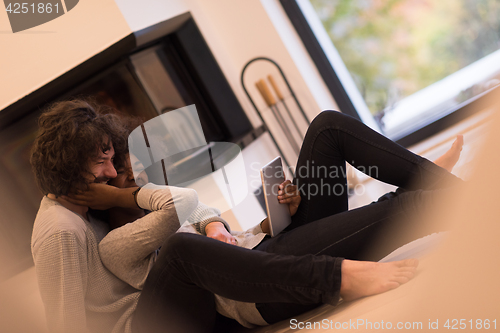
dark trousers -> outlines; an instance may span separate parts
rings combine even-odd
[[[292,218],[292,224],[281,233],[273,238],[267,238],[254,249],[277,254],[289,254],[299,256],[309,254],[344,258],[356,260],[378,260],[399,247],[417,238],[438,230],[417,228],[413,224],[421,222],[418,217],[424,215],[438,198],[453,190],[452,186],[462,183],[460,179],[422,157],[414,154],[364,125],[352,117],[333,111],[324,111],[314,119],[305,137],[296,167],[294,183],[300,189],[302,201],[297,212]],[[386,194],[370,205],[348,211],[348,203],[346,171],[346,162],[374,178],[399,187],[397,191]],[[258,310],[268,323],[273,323],[299,314],[318,306],[275,302],[271,303],[257,303]],[[393,231],[400,231],[396,238]],[[410,233],[402,232],[411,229]]]
[[[216,316],[214,294],[241,301],[257,303],[257,309],[269,324],[298,314],[322,304],[338,304],[341,278],[341,265],[343,258],[376,260],[412,239],[399,238],[387,245],[382,239],[390,230],[413,223],[415,214],[424,211],[441,195],[446,195],[447,187],[460,183],[459,179],[425,159],[412,153],[369,128],[353,118],[334,111],[325,111],[315,118],[308,130],[298,160],[294,182],[300,188],[302,201],[289,227],[275,237],[266,239],[253,250],[241,248],[198,235],[188,234],[175,234],[166,241],[156,262],[147,279],[134,315],[133,332],[211,332]],[[377,179],[401,187],[398,191],[383,196],[377,202],[348,212],[347,182],[345,175],[346,161]],[[372,252],[371,245],[381,241],[387,248]]]

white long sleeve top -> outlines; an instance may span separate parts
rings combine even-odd
[[[194,190],[148,185],[139,190],[137,199],[139,206],[152,212],[139,220],[110,231],[108,224],[90,217],[89,221],[47,197],[43,198],[34,224],[31,245],[40,292],[45,306],[47,321],[50,332],[78,332],[107,333],[130,332],[132,316],[137,304],[143,284],[156,258],[156,251],[167,237],[179,229],[179,221],[187,221],[179,231],[204,234],[204,226],[213,221],[221,221],[229,228],[217,210],[199,203]],[[245,326],[249,327],[253,324],[264,325],[265,323],[253,304],[232,301],[217,296],[217,310],[223,314],[236,319]],[[265,236],[258,227],[243,233],[233,232],[241,247],[254,248]]]

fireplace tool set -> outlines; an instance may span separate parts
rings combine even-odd
[[[276,140],[276,133],[273,134],[263,116],[263,113],[257,107],[253,99],[245,86],[244,77],[245,72],[251,64],[257,61],[264,61],[269,62],[277,68],[288,90],[288,94],[283,94],[275,78],[271,75],[267,75],[267,81],[263,79],[258,80],[255,84],[258,91],[268,107],[271,111],[279,127],[287,142],[297,157],[300,151],[300,146],[304,137],[303,133],[300,129],[296,118],[291,111],[291,104],[295,104],[297,109],[302,116],[308,126],[310,122],[296,96],[280,66],[274,61],[268,58],[262,57],[251,59],[244,67],[241,76],[241,83],[245,92],[260,118],[265,128],[268,132],[287,166],[291,166],[290,162],[283,153],[282,147]],[[285,100],[289,94],[293,99],[293,103]],[[301,139],[298,143],[296,137]],[[289,118],[288,122],[285,118]]]

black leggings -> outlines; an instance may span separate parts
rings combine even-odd
[[[257,303],[257,309],[269,324],[298,314],[322,304],[336,305],[339,298],[341,275],[341,265],[343,258],[362,260],[376,260],[419,235],[411,234],[411,238],[397,237],[393,243],[384,238],[391,230],[399,228],[407,229],[416,220],[415,216],[424,211],[440,196],[446,195],[447,187],[460,183],[459,179],[425,159],[396,144],[353,118],[335,111],[323,111],[311,124],[304,140],[297,165],[294,183],[300,187],[302,201],[289,227],[275,237],[267,238],[253,250],[244,249],[199,235],[178,233],[168,239],[147,279],[134,315],[133,332],[211,332],[216,318],[214,294],[244,302]],[[346,161],[375,178],[400,187],[396,192],[386,194],[376,202],[348,212],[347,182],[345,175]],[[372,247],[377,242],[381,242],[382,246]]]

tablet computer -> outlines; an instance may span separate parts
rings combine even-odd
[[[272,237],[278,234],[291,223],[291,217],[288,205],[286,204],[280,204],[277,197],[279,189],[279,185],[285,181],[285,177],[282,165],[281,157],[278,156],[266,165],[260,170],[266,208],[269,221],[270,232]]]

